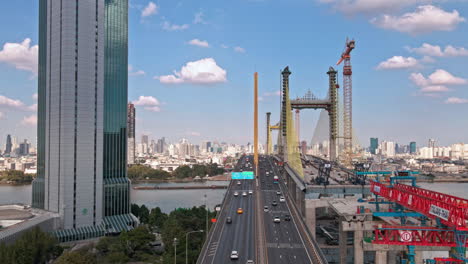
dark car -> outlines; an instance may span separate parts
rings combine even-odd
[[[272,204],[272,206],[277,206],[277,202],[275,201],[273,201]]]
[[[284,217],[285,222],[286,221],[290,221],[291,219],[290,215],[286,214]]]
[[[232,222],[232,218],[231,217],[227,217],[226,219],[226,223],[229,224],[233,223]]]

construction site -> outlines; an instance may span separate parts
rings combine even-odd
[[[406,263],[410,264],[431,263],[467,263],[466,253],[468,230],[468,200],[458,197],[418,187],[419,172],[408,170],[373,170],[372,162],[365,157],[357,146],[353,131],[352,76],[351,52],[356,48],[356,41],[347,39],[336,66],[329,66],[323,70],[328,76],[327,98],[317,98],[312,91],[308,91],[303,97],[290,98],[292,88],[289,83],[292,70],[286,66],[281,73],[281,93],[280,114],[277,121],[270,112],[266,113],[266,154],[273,156],[290,195],[298,208],[308,228],[321,248],[329,263],[378,263]],[[299,134],[301,118],[300,113],[307,109],[320,110],[328,115],[328,143],[325,156],[308,155],[301,147]],[[338,75],[342,75],[342,86],[338,82]],[[343,66],[341,72],[333,67]]]

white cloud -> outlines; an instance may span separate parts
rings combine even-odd
[[[159,106],[153,106],[149,107],[145,107],[144,109],[149,111],[156,112],[160,112],[161,110]]]
[[[461,17],[457,10],[453,10],[452,12],[447,12],[437,7],[430,5],[418,6],[416,11],[411,13],[406,13],[401,16],[384,15],[378,18],[373,18],[370,23],[382,28],[406,33],[414,35],[428,33],[434,31],[451,31],[455,29],[458,24],[465,21],[465,18]]]
[[[161,83],[170,84],[192,83],[195,84],[210,84],[223,82],[227,81],[226,75],[226,71],[217,65],[216,61],[212,58],[207,58],[196,61],[189,62],[185,65],[182,68],[179,72],[175,71],[173,75],[157,76],[153,78],[158,79]]]
[[[237,46],[235,48],[234,46],[234,51],[237,52],[241,53],[245,53],[246,51],[244,48]]]
[[[258,101],[262,101],[265,99],[261,96],[258,96],[257,99]]]
[[[24,103],[19,100],[15,100],[2,95],[0,95],[0,106],[12,107],[16,108],[20,108],[24,107]]]
[[[134,105],[141,106],[156,106],[160,105],[159,100],[152,96],[139,96],[138,100],[134,101],[133,102]]]
[[[382,62],[377,66],[377,69],[381,70],[394,69],[402,69],[413,68],[419,66],[418,60],[412,57],[394,56]]]
[[[34,93],[32,97],[34,101],[35,100],[38,100],[38,94],[36,93]]]
[[[27,110],[32,111],[37,111],[38,105],[37,103],[34,104],[27,107]]]
[[[141,76],[146,74],[143,70],[139,70],[134,72],[129,73],[129,76]]]
[[[22,125],[27,126],[33,126],[37,125],[37,116],[38,115],[34,114],[27,117],[24,117],[22,121],[21,122]]]
[[[413,73],[408,77],[416,86],[420,87],[420,91],[425,93],[426,92],[434,93],[435,92],[446,92],[451,90],[446,86],[451,85],[458,85],[468,83],[465,79],[453,76],[453,75],[446,71],[441,69],[437,69],[434,73],[430,74],[426,79],[422,73]]]
[[[327,4],[331,4],[334,9],[348,15],[361,14],[378,14],[382,12],[391,12],[399,10],[404,7],[422,3],[435,2],[430,0],[318,0],[319,3]]]
[[[198,11],[200,12],[195,13],[194,17],[193,24],[206,24],[206,23],[203,18],[204,14],[202,11]]]
[[[423,43],[421,47],[415,48],[411,48],[409,47],[407,48],[410,52],[414,52],[423,55],[437,57],[451,57],[468,56],[468,49],[467,49],[463,47],[454,47],[450,45],[445,46],[445,49],[442,49],[440,46],[436,45],[432,45],[427,43]]]
[[[147,6],[142,10],[141,16],[143,17],[147,17],[158,13],[158,11],[159,7],[153,2],[149,2]]]
[[[432,86],[428,86],[422,87],[420,91],[426,93],[444,92],[447,92],[451,90],[447,87],[443,85],[430,85]]]
[[[263,96],[267,96],[265,97],[272,96],[280,96],[281,92],[279,90],[277,91],[271,92],[267,92],[263,93]]]
[[[221,44],[221,47],[225,49],[229,48],[230,47],[224,44]]]
[[[447,104],[464,104],[468,103],[468,99],[461,98],[455,97],[450,97],[444,102]]]
[[[431,84],[440,85],[458,85],[467,83],[467,80],[462,78],[456,77],[446,71],[441,69],[437,69],[434,73],[430,74],[428,78]]]
[[[209,47],[209,43],[207,41],[203,41],[198,39],[193,39],[188,42],[191,45],[202,47],[208,48]]]
[[[132,65],[128,65],[128,75],[131,76],[141,76],[146,74],[145,71],[141,70],[134,70],[133,66]]]
[[[165,21],[164,21],[162,25],[163,29],[167,31],[180,31],[185,30],[189,28],[189,25],[187,24],[180,25],[174,24],[169,23],[171,22]]]
[[[27,38],[21,43],[5,43],[2,50],[0,52],[0,62],[3,62],[12,65],[17,69],[29,71],[36,75],[38,70],[38,45],[31,46],[31,39]]]
[[[192,131],[188,131],[187,133],[186,131],[186,135],[199,137],[200,135],[201,137],[201,133],[200,132]]]

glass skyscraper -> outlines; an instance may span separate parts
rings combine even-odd
[[[378,138],[370,138],[370,153],[372,154],[376,154],[376,150],[377,150],[379,145],[378,140]]]
[[[417,150],[416,146],[416,142],[410,142],[410,154],[415,154]]]
[[[32,206],[59,213],[61,218],[61,228],[55,232],[60,241],[77,240],[130,229],[137,221],[130,213],[130,183],[127,177],[127,91],[128,51],[128,0],[89,0],[85,1],[71,0],[40,0],[39,15],[39,65],[38,88],[38,175],[33,184]]]

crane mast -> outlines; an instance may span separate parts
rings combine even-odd
[[[343,95],[344,103],[343,115],[344,129],[344,150],[348,158],[352,153],[353,149],[352,142],[352,75],[351,56],[351,52],[355,47],[355,40],[347,40],[345,49],[336,65],[338,65],[342,62],[344,62],[343,69],[343,89],[344,97]]]

